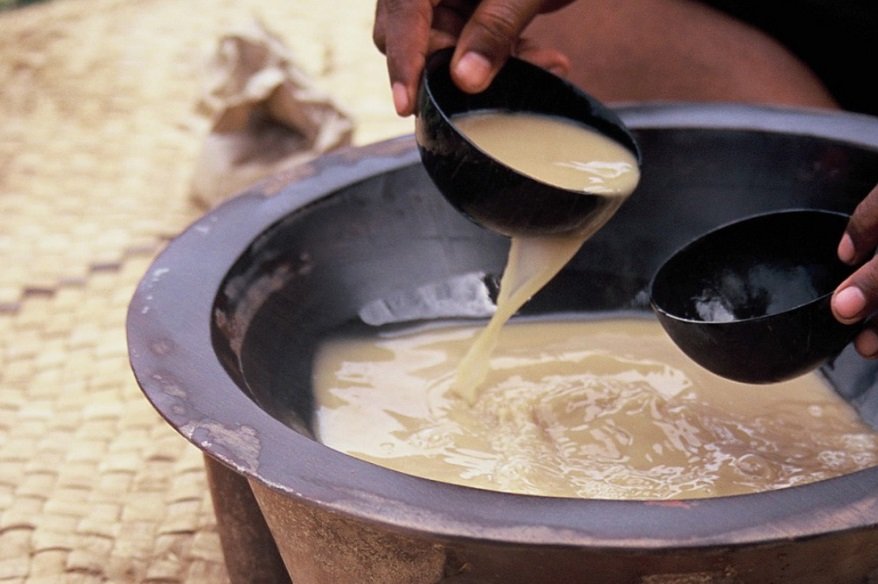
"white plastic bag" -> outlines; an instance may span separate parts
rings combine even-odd
[[[223,36],[209,65],[200,107],[209,118],[211,130],[205,140],[195,168],[191,193],[199,204],[212,207],[263,178],[295,166],[334,149],[350,144],[353,127],[351,120],[333,101],[330,96],[315,87],[311,79],[296,65],[284,44],[259,23],[255,21],[250,27]]]

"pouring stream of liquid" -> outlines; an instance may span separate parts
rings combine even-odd
[[[586,227],[575,233],[559,235],[513,237],[505,271],[501,279],[496,311],[486,328],[478,337],[458,367],[452,388],[470,403],[474,402],[479,385],[483,382],[490,367],[490,355],[496,344],[501,327],[538,291],[544,286],[569,262],[585,241],[608,221],[638,184],[639,176],[637,161],[631,153],[620,144],[594,130],[575,123],[548,116],[530,114],[493,112],[468,114],[455,117],[456,126],[474,143],[499,160],[527,175],[572,190],[601,195],[606,201],[594,213]]]

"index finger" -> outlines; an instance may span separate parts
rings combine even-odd
[[[394,107],[400,116],[410,115],[414,109],[415,96],[428,51],[433,12],[433,6],[430,0],[379,0],[377,5],[373,39],[376,45],[387,57],[387,66],[393,94]]]

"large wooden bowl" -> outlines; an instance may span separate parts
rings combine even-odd
[[[470,273],[499,274],[505,259],[507,240],[471,224],[438,195],[422,168],[411,136],[327,157],[293,175],[274,178],[202,217],[167,247],[145,275],[130,305],[128,328],[131,363],[145,395],[174,428],[204,451],[231,578],[241,582],[293,580],[298,583],[626,583],[866,583],[878,579],[878,467],[805,486],[752,495],[701,500],[652,502],[562,499],[506,494],[438,483],[378,467],[329,449],[311,438],[311,359],[316,343],[335,328],[365,318],[376,305],[395,307],[390,318],[437,317],[404,307],[415,291]],[[528,312],[631,310],[649,312],[647,285],[664,258],[694,236],[737,217],[792,206],[848,211],[878,182],[878,120],[862,116],[717,105],[663,105],[620,109],[643,149],[643,182],[621,211],[527,307]],[[878,422],[878,364],[859,359],[849,348],[822,369],[832,384],[871,424]]]

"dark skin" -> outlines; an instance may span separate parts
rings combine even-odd
[[[419,80],[427,55],[446,47],[458,45],[452,63],[452,77],[463,90],[475,93],[484,90],[510,54],[514,54],[561,75],[569,71],[569,59],[559,51],[540,47],[521,37],[524,28],[537,14],[553,11],[567,4],[572,0],[488,0],[481,2],[466,0],[382,0],[377,3],[376,20],[373,36],[377,47],[386,55],[396,111],[401,116],[412,115]]]
[[[548,48],[546,42],[563,33],[558,27],[542,38],[530,39],[521,35],[537,16],[556,12],[574,0],[378,0],[373,35],[376,46],[386,55],[395,109],[401,117],[413,114],[418,85],[427,56],[438,49],[456,45],[451,76],[462,90],[474,93],[483,90],[510,55],[516,55],[565,77],[571,72],[571,63],[586,74],[605,71],[592,65],[608,62],[607,53],[611,64],[635,63],[631,70],[648,72],[640,79],[620,79],[602,86],[589,83],[590,92],[605,100],[679,99],[683,100],[714,100],[717,83],[735,73],[733,59],[756,46],[756,58],[740,65],[745,80],[752,78],[755,88],[747,88],[738,80],[736,87],[742,88],[737,100],[809,107],[837,107],[820,83],[804,65],[785,55],[772,39],[762,38],[739,22],[730,20],[690,0],[641,0],[625,3],[580,0],[587,12],[580,18],[558,20],[553,26],[568,27],[568,38],[583,38],[581,52],[571,58],[559,50]],[[878,258],[873,256],[878,242],[878,186],[859,203],[838,246],[838,258],[849,264],[865,263],[835,290],[831,308],[839,322],[856,323],[878,312]],[[611,20],[580,34],[590,14],[612,14],[631,10],[624,18],[633,20],[633,31],[642,31],[658,21],[655,34],[632,32],[630,45],[619,41],[618,28],[613,41],[601,40],[601,31],[610,30]],[[878,319],[873,319],[855,340],[855,347],[863,357],[878,358]],[[694,69],[685,59],[697,53],[696,65],[716,63],[717,78],[710,78],[710,71],[699,69],[696,77],[683,69]],[[697,32],[706,38],[700,47],[695,40],[683,46],[680,39],[698,38]],[[766,87],[765,79],[783,78],[783,86]],[[696,28],[669,31],[665,22]],[[655,62],[656,78],[648,78],[649,68]],[[661,94],[650,96],[649,91],[661,85]],[[680,69],[678,86],[674,86],[676,67]],[[758,66],[764,64],[764,75],[760,78]],[[703,93],[696,84],[705,79]],[[737,41],[742,51],[734,50]],[[724,87],[723,98],[730,96]]]
[[[854,323],[867,318],[878,310],[878,256],[873,255],[878,243],[878,187],[875,187],[857,207],[853,214],[838,248],[839,258],[849,264],[855,264],[868,259],[868,261],[838,287],[833,295],[832,308],[837,319],[845,323]],[[869,327],[859,334],[855,341],[856,350],[865,357],[878,359],[878,325],[873,318]]]

